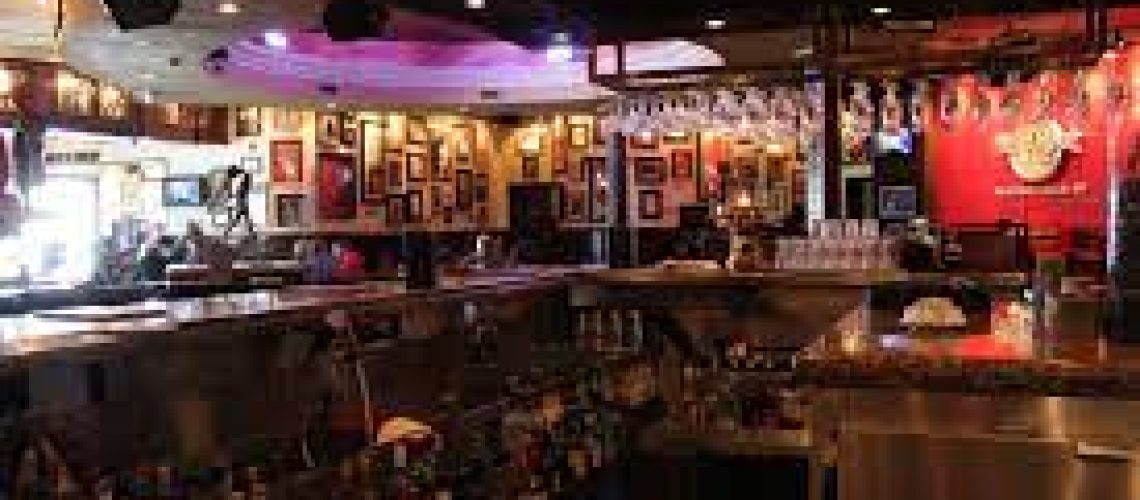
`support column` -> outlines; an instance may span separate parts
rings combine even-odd
[[[842,147],[840,110],[842,99],[842,82],[836,62],[839,46],[839,28],[831,14],[831,8],[825,13],[824,52],[823,81],[824,85],[824,137],[823,152],[824,214],[827,219],[842,218]]]
[[[614,268],[627,268],[636,266],[636,258],[634,254],[636,233],[630,226],[628,203],[628,182],[629,178],[625,150],[625,135],[615,132],[609,136],[607,143],[607,171],[610,194],[611,219],[610,223],[608,264]]]

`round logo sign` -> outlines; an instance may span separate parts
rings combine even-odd
[[[1011,169],[1017,177],[1026,182],[1043,182],[1054,176],[1060,167],[1066,150],[1075,150],[1078,133],[1066,131],[1060,124],[1053,120],[1042,120],[1021,126],[1009,133],[1000,135],[998,139],[999,146],[1007,156]]]

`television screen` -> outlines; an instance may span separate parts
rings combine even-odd
[[[163,179],[162,184],[163,205],[169,207],[195,207],[204,205],[205,201],[204,196],[204,178],[200,176],[186,176],[182,177],[170,177]]]
[[[896,133],[880,132],[877,135],[877,145],[878,149],[881,153],[890,152],[898,152],[904,154],[910,154],[913,150],[913,138],[908,128],[903,128]]]

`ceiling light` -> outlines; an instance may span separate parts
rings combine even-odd
[[[881,6],[871,7],[871,12],[876,15],[886,15],[891,13],[892,9],[889,7]]]
[[[727,22],[724,18],[718,17],[714,17],[706,20],[705,24],[708,29],[714,30],[718,30],[722,29],[726,26]]]
[[[133,42],[133,44],[137,47],[146,47],[150,45],[150,41],[142,39],[138,39]]]
[[[795,57],[800,58],[805,58],[813,55],[815,50],[811,47],[800,47],[795,49],[794,53]]]
[[[329,102],[327,103],[326,104],[326,108],[331,109],[336,109],[337,105],[335,102]]]
[[[286,34],[280,31],[268,31],[263,34],[263,40],[266,45],[273,48],[283,49],[288,47],[288,38]]]
[[[239,13],[241,9],[239,5],[232,1],[224,1],[219,3],[217,7],[217,12],[221,14],[228,14],[230,15]]]
[[[156,75],[152,73],[141,73],[140,77],[145,80],[154,80],[156,77]]]
[[[553,35],[551,44],[546,50],[546,57],[549,63],[566,63],[573,59],[574,52],[570,42],[570,34],[563,32],[558,32]]]
[[[465,0],[466,8],[471,9],[481,9],[485,8],[486,4],[486,0]]]

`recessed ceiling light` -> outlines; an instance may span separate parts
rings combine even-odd
[[[574,56],[574,50],[571,44],[571,34],[564,32],[556,32],[552,37],[552,41],[546,50],[546,58],[549,63],[566,63],[571,61]]]
[[[288,38],[286,34],[280,31],[268,31],[263,34],[263,41],[267,46],[280,49],[288,48]]]
[[[241,10],[240,6],[236,2],[230,1],[224,1],[219,3],[217,7],[217,12],[223,14],[230,14],[230,15],[239,13]]]
[[[142,39],[138,39],[133,42],[134,46],[141,47],[146,47],[150,45],[150,41]]]
[[[338,105],[334,102],[330,102],[326,103],[326,108],[331,109],[335,109],[337,106]]]
[[[486,7],[486,0],[465,0],[465,4],[466,8],[471,9],[482,9]]]
[[[145,80],[152,80],[156,78],[156,75],[152,73],[141,73],[140,77]]]
[[[812,47],[806,46],[804,47],[800,47],[794,50],[794,55],[799,58],[809,57],[814,54],[814,50]]]
[[[705,24],[708,29],[718,30],[722,29],[726,27],[727,22],[724,18],[718,17],[714,17],[706,20]]]
[[[891,13],[892,9],[889,7],[881,6],[871,8],[871,12],[876,15],[886,15]]]

